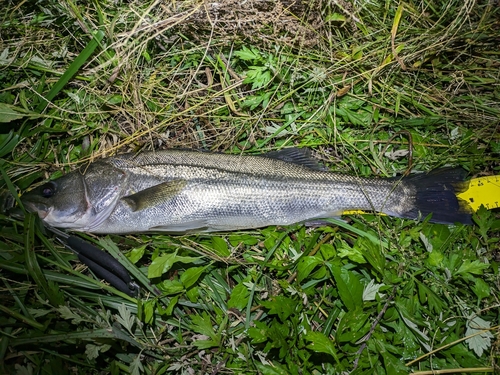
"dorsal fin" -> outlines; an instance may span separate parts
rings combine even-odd
[[[272,151],[261,155],[261,156],[269,158],[281,160],[289,163],[293,163],[315,170],[327,170],[318,160],[311,156],[311,151],[306,148],[297,148],[293,147],[276,151]]]

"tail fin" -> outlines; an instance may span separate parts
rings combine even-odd
[[[400,216],[413,219],[421,217],[424,218],[428,215],[432,214],[431,222],[446,224],[462,223],[465,224],[472,224],[472,210],[466,202],[457,198],[457,194],[461,193],[468,188],[468,184],[464,179],[467,173],[463,168],[443,168],[426,173],[413,175],[403,179],[403,183],[407,183],[416,190],[414,207]]]

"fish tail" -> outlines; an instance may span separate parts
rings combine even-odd
[[[403,179],[403,183],[409,184],[413,191],[415,191],[413,207],[409,210],[403,213],[401,217],[413,219],[420,218],[424,218],[430,214],[432,214],[430,221],[435,223],[450,224],[459,223],[468,224],[472,224],[472,211],[467,202],[458,198],[457,194],[467,190],[469,183],[464,180],[467,174],[465,170],[461,168],[440,168],[427,173],[418,174],[407,177]]]

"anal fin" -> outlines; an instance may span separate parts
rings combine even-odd
[[[171,233],[176,234],[191,232],[201,232],[207,229],[208,225],[207,221],[203,219],[198,219],[200,220],[195,220],[187,222],[176,224],[171,224],[161,225],[149,228],[149,231],[154,231]]]

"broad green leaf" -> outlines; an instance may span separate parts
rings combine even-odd
[[[123,96],[121,95],[115,94],[106,98],[106,103],[110,105],[117,105],[122,103],[123,101]]]
[[[234,287],[231,293],[230,299],[229,299],[227,304],[229,308],[235,308],[241,310],[247,306],[250,294],[248,289],[242,282]]]
[[[264,351],[268,351],[273,348],[279,349],[279,358],[283,359],[288,354],[291,343],[289,339],[291,333],[290,326],[288,322],[282,324],[275,319],[274,318],[269,327],[267,334],[269,340],[266,346]]]
[[[357,276],[352,272],[345,269],[345,268],[334,265],[330,265],[330,269],[334,277],[336,283],[337,289],[342,301],[348,310],[354,310],[358,307],[362,305],[363,297],[363,286]]]
[[[361,264],[366,263],[366,261],[363,255],[363,253],[359,247],[359,246],[351,246],[346,243],[348,242],[342,241],[341,245],[337,248],[338,251],[338,255],[343,258],[347,257],[352,261]]]
[[[157,302],[155,299],[151,299],[144,302],[143,304],[144,318],[144,322],[148,324],[153,324],[154,322],[154,315],[155,309]]]
[[[359,238],[355,243],[354,247],[359,247],[365,259],[382,275],[386,269],[386,265],[387,261],[382,251],[381,244],[378,244],[366,238]]]
[[[370,328],[369,320],[368,322],[369,315],[363,312],[362,307],[357,308],[349,311],[343,315],[337,327],[335,336],[338,342],[349,342],[353,343],[359,340],[365,336],[368,332]]]
[[[332,244],[327,243],[321,245],[320,250],[321,255],[324,260],[328,260],[334,258],[337,254],[337,252],[335,248]]]
[[[180,256],[176,256],[176,257],[175,261],[178,262],[186,264],[188,264],[195,263],[193,264],[199,263],[200,259],[202,259],[202,257],[181,256]]]
[[[146,246],[146,245],[132,249],[130,252],[129,251],[126,255],[129,260],[134,264],[138,262],[143,256],[145,252]]]
[[[278,295],[270,300],[261,302],[263,306],[269,309],[269,314],[277,314],[281,321],[284,321],[294,312],[298,302],[290,298],[284,296]]]
[[[420,282],[417,282],[419,300],[422,305],[424,305],[427,303],[430,309],[437,313],[441,312],[444,307],[445,309],[445,304],[441,298],[432,290],[424,284]]]
[[[387,374],[396,375],[406,375],[409,373],[408,369],[405,365],[401,358],[397,358],[388,351],[386,350],[381,353],[384,362],[384,366]]]
[[[248,336],[252,339],[252,343],[255,344],[263,343],[263,342],[267,341],[268,337],[267,332],[268,334],[269,329],[264,322],[256,321],[255,323],[255,327],[250,327],[248,330]]]
[[[264,375],[289,375],[290,373],[286,367],[278,363],[275,363],[267,365],[259,362],[255,362],[256,368],[257,366],[258,371]]]
[[[430,350],[430,346],[427,344],[431,341],[427,333],[425,327],[424,329],[420,328],[419,324],[424,326],[424,323],[418,319],[415,315],[411,315],[406,306],[411,302],[401,299],[396,302],[397,309],[406,327],[416,335],[422,345],[426,346],[426,349]]]
[[[158,288],[168,295],[175,294],[179,293],[185,290],[184,285],[178,280],[172,280],[166,279],[168,280],[165,280],[159,284],[157,284]]]
[[[482,271],[490,266],[489,265],[485,263],[483,263],[478,260],[471,261],[469,260],[465,260],[457,271],[455,275],[461,274],[465,276],[468,274],[480,275],[484,272]]]
[[[311,343],[307,345],[307,348],[312,350],[318,353],[325,353],[330,355],[337,359],[337,351],[332,341],[325,335],[321,332],[315,331],[310,331],[305,334],[305,340],[311,342]]]
[[[450,230],[448,226],[439,224],[432,225],[428,225],[423,227],[420,233],[421,238],[424,237],[426,240],[422,239],[427,250],[430,252],[434,249],[440,251],[444,244],[449,240],[450,236]],[[427,240],[428,244],[424,241]],[[430,249],[427,247],[430,246]]]
[[[188,269],[180,276],[180,280],[182,284],[183,284],[185,289],[187,289],[197,282],[199,278],[203,273],[207,267],[207,266],[203,267],[193,267]]]
[[[428,265],[432,267],[437,267],[441,266],[444,259],[444,256],[440,251],[434,250],[433,251],[429,253],[427,260]]]
[[[190,326],[193,331],[204,335],[209,337],[213,340],[216,340],[217,335],[212,324],[211,318],[208,313],[204,311],[200,315],[196,314],[191,316],[192,323]]]
[[[88,359],[91,360],[97,358],[99,355],[99,347],[98,345],[90,344],[86,344],[85,347],[86,348],[85,353]]]
[[[177,295],[171,298],[167,307],[165,310],[165,314],[169,315],[168,316],[172,315],[173,310],[177,304],[178,301],[180,297],[180,295]]]
[[[308,277],[315,267],[323,262],[321,258],[314,256],[306,256],[299,260],[299,262],[297,268],[297,279],[300,283],[301,282],[307,277]]]
[[[257,244],[259,242],[259,238],[255,235],[243,234],[237,234],[235,235],[230,235],[229,237],[229,241],[232,246],[237,246],[241,244],[242,243],[246,245],[252,246]]]
[[[195,340],[193,343],[197,348],[202,349],[206,349],[215,347],[219,346],[219,344],[216,340],[212,340],[198,339],[200,340]]]
[[[480,300],[487,297],[491,294],[491,289],[489,285],[482,279],[478,278],[475,279],[475,284],[471,288],[474,292],[478,298]]]
[[[489,236],[489,232],[492,227],[498,228],[499,221],[495,219],[495,216],[482,204],[479,209],[474,213],[473,218],[474,222],[478,225],[478,231],[481,236],[486,240]]]
[[[173,252],[175,253],[164,254],[154,259],[150,266],[148,268],[148,278],[152,278],[159,277],[169,270],[176,261],[177,251]]]
[[[229,250],[226,242],[223,238],[215,236],[211,238],[213,248],[219,256],[226,257],[230,256],[230,254],[231,254]]]
[[[7,123],[16,120],[20,119],[26,116],[24,113],[16,110],[16,107],[3,103],[0,102],[0,123]]]
[[[424,145],[429,141],[417,131],[411,130],[410,131],[411,135],[414,143],[414,146],[413,151],[416,156],[423,159],[426,157],[429,151],[429,148]]]
[[[200,287],[198,286],[195,286],[191,287],[186,291],[185,296],[193,303],[197,302],[198,299],[200,295]]]
[[[272,91],[270,91],[257,95],[250,95],[246,96],[244,100],[240,103],[243,108],[247,108],[251,110],[252,110],[258,107],[259,106],[265,107],[269,101],[269,100],[273,93]]]

